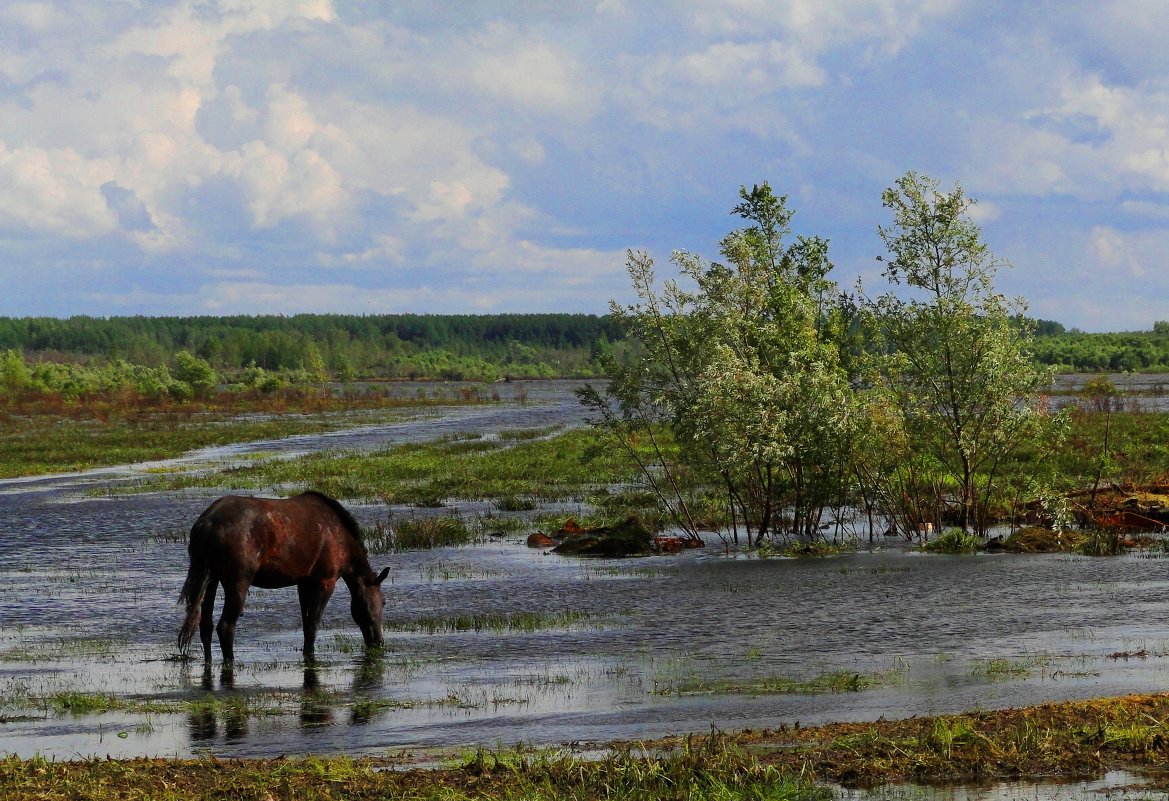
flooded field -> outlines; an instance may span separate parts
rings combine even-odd
[[[736,554],[712,536],[707,548],[664,557],[586,562],[526,548],[521,533],[465,548],[373,555],[374,568],[388,567],[384,657],[367,661],[342,587],[329,605],[317,646],[321,665],[307,671],[300,657],[299,613],[294,590],[253,590],[237,633],[237,664],[231,673],[175,659],[175,635],[182,616],[176,600],[186,571],[185,531],[216,494],[94,496],[95,486],[130,480],[147,468],[136,466],[70,476],[0,482],[0,754],[269,756],[306,753],[376,754],[478,745],[599,743],[681,733],[901,717],[1159,690],[1169,685],[1169,561],[1136,555],[1102,559],[1072,556],[926,556],[893,544],[827,559],[791,560]],[[466,433],[581,424],[581,413],[564,385],[532,385],[526,403],[430,410],[413,420],[336,434],[193,454],[166,467],[186,470],[262,452],[291,454],[325,448],[359,449]],[[386,518],[384,505],[347,504],[363,523]]]

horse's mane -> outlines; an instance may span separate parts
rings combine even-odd
[[[333,510],[347,530],[351,533],[364,550],[366,546],[363,534],[357,521],[347,509],[337,500],[318,491],[308,490],[301,493],[299,497],[310,496],[315,497]]]

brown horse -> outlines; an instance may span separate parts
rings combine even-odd
[[[179,599],[187,604],[186,616],[178,637],[179,650],[185,654],[198,627],[206,661],[211,661],[212,622],[217,585],[224,587],[224,605],[216,630],[225,663],[234,662],[234,629],[250,587],[275,588],[297,586],[304,634],[304,659],[312,662],[318,624],[338,578],[343,579],[352,594],[351,614],[360,628],[367,648],[383,645],[381,623],[384,599],[380,586],[390,569],[373,574],[357,522],[336,500],[317,492],[307,492],[288,499],[278,500],[226,495],[210,505],[192,526],[188,548],[191,563]]]

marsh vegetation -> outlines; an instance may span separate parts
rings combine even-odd
[[[623,321],[642,335],[635,363],[600,354],[613,380],[583,394],[601,424],[585,428],[580,407],[548,416],[522,392],[496,403],[495,390],[338,393],[240,387],[223,397],[191,373],[185,390],[107,396],[23,394],[2,420],[9,470],[32,473],[169,456],[209,444],[268,439],[199,463],[123,469],[119,476],[8,483],[0,523],[7,533],[0,606],[12,612],[0,637],[0,667],[21,677],[0,685],[0,751],[77,753],[266,755],[315,751],[383,754],[391,748],[529,739],[539,743],[652,739],[709,725],[770,733],[657,743],[645,754],[614,748],[592,762],[551,751],[479,752],[449,771],[387,778],[378,761],[318,760],[236,763],[196,780],[201,762],[121,763],[125,788],[160,770],[180,789],[214,793],[224,780],[255,789],[262,780],[306,797],[411,792],[422,798],[485,792],[543,797],[821,797],[801,776],[858,782],[884,777],[926,780],[1101,769],[1163,752],[1158,699],[1027,710],[1036,702],[1163,687],[1168,652],[1160,627],[1165,549],[1148,540],[1136,556],[1108,533],[1071,531],[1070,490],[1156,482],[1169,472],[1169,414],[1126,406],[1104,383],[1088,388],[1061,412],[1046,405],[1025,356],[1029,332],[988,282],[995,265],[964,218],[964,196],[909,177],[885,202],[948,216],[951,242],[981,273],[954,275],[913,255],[934,235],[900,220],[887,234],[891,271],[926,294],[920,303],[879,297],[851,308],[834,300],[824,242],[807,238],[781,246],[791,214],[769,189],[745,190],[736,213],[753,224],[721,243],[728,266],[680,258],[699,295],[652,289],[651,262],[630,256],[642,301]],[[290,495],[308,487],[341,498],[361,520],[369,550],[390,555],[385,649],[367,659],[341,608],[324,621],[320,670],[304,667],[290,599],[254,592],[243,625],[254,627],[233,671],[197,673],[171,653],[186,531],[208,498],[226,491]],[[634,514],[649,526],[703,535],[707,545],[667,558],[583,563],[523,547],[533,530],[611,524]],[[996,521],[1024,521],[1071,554],[999,559],[920,554],[902,543],[926,540],[945,552],[970,550]],[[10,785],[34,797],[49,783],[85,795],[111,776],[95,762],[61,767],[34,758],[0,763]],[[963,408],[939,407],[930,381],[957,368]],[[903,722],[809,728],[830,719],[885,717]],[[987,699],[1016,713],[938,716],[983,706]],[[946,331],[965,343],[949,354],[930,349]],[[880,333],[881,349],[852,347],[863,332]],[[961,361],[978,347],[994,364]],[[359,425],[363,435],[323,436]]]

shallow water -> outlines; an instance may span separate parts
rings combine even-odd
[[[589,743],[697,732],[941,713],[1164,689],[1169,679],[1169,632],[1162,619],[1169,582],[1169,562],[1134,555],[1107,559],[1066,556],[923,556],[893,544],[829,559],[764,559],[728,554],[716,537],[704,550],[644,559],[581,561],[527,549],[519,537],[465,548],[373,556],[374,566],[388,565],[385,657],[364,661],[343,589],[330,605],[317,643],[322,666],[307,672],[301,661],[296,593],[291,590],[253,590],[237,633],[237,665],[231,676],[195,663],[171,662],[181,611],[175,602],[187,567],[181,535],[217,493],[94,498],[85,494],[95,483],[126,480],[136,468],[0,484],[0,754],[268,756],[303,753],[374,754],[476,745]],[[219,455],[340,447],[367,447],[461,433],[580,424],[580,411],[562,385],[526,406],[458,407],[351,434],[255,444]],[[778,695],[686,691],[698,685],[746,684],[768,677],[814,678],[831,670],[880,676],[878,687],[858,692]],[[138,702],[205,701],[185,713],[71,715],[48,711],[34,701],[69,692],[111,694]],[[569,613],[584,613],[571,624],[510,631],[419,632],[412,624],[424,618],[472,614]],[[384,518],[385,507],[350,505],[358,519]]]

